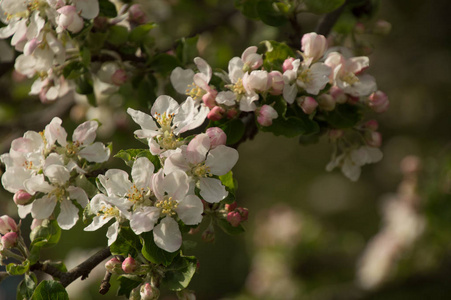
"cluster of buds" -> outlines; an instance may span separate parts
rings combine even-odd
[[[1,250],[5,249],[9,249],[15,247],[17,244],[19,236],[18,234],[19,228],[15,221],[10,217],[8,215],[4,215],[0,217],[0,234],[2,235],[1,240],[1,244],[0,246]]]
[[[233,202],[232,204],[227,204],[226,203],[225,208],[227,212],[227,221],[234,227],[238,227],[242,222],[247,221],[248,217],[248,213],[249,213],[247,208],[239,207],[237,207],[237,203]]]

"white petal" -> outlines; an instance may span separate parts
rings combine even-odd
[[[71,201],[66,199],[66,200],[61,201],[60,208],[61,210],[57,218],[57,221],[59,225],[62,229],[67,230],[71,228],[75,225],[79,218],[78,212],[78,208],[74,205],[73,205]]]
[[[166,95],[160,95],[156,100],[151,109],[151,115],[154,117],[158,114],[162,116],[165,112],[167,116],[168,116],[172,114],[176,114],[179,108],[179,104],[171,97]]]
[[[172,72],[170,76],[170,79],[171,83],[176,91],[181,94],[186,94],[186,91],[188,87],[188,85],[192,84],[193,82],[194,71],[190,69],[186,69],[186,70],[179,67],[176,67]]]
[[[182,238],[181,233],[179,229],[178,223],[170,217],[166,217],[153,229],[155,244],[160,248],[168,252],[174,252],[178,250],[181,246],[182,242]]]
[[[236,163],[238,161],[239,155],[237,150],[224,145],[220,145],[210,151],[207,157],[206,164],[209,167],[212,174],[220,176],[225,174],[229,172],[233,167]]]
[[[165,176],[162,183],[163,188],[170,197],[176,198],[173,200],[183,199],[188,191],[189,187],[189,179],[185,172],[179,171],[175,171]]]
[[[188,161],[192,164],[196,165],[204,161],[205,161],[206,157],[207,154],[210,149],[210,139],[208,135],[206,134],[198,134],[192,139],[188,145],[186,152],[186,156]]]
[[[75,200],[84,208],[90,202],[86,193],[82,188],[71,186],[69,186],[66,190],[69,194],[70,199],[74,199]]]
[[[50,146],[55,145],[53,144],[57,141],[62,146],[66,146],[67,144],[66,140],[67,138],[67,133],[63,127],[61,126],[62,122],[61,118],[55,117],[54,117],[50,123],[45,127],[45,136]]]
[[[49,193],[53,191],[55,188],[44,180],[44,178],[43,174],[39,174],[39,175],[32,176],[32,177],[24,182],[24,186],[26,189],[28,193],[33,194],[37,192]]]
[[[167,174],[171,173],[178,170],[185,171],[185,172],[189,170],[190,168],[189,164],[186,159],[184,154],[179,152],[178,153],[174,153],[169,156],[165,161],[164,164],[164,173]]]
[[[36,199],[32,204],[31,213],[33,218],[38,219],[47,219],[52,214],[57,202],[57,200],[54,196],[50,197],[46,195],[40,199]]]
[[[84,227],[84,231],[94,231],[100,228],[114,218],[111,216],[105,217],[101,215],[99,216],[95,216],[93,219],[91,224],[85,228]]]
[[[140,210],[134,213],[133,214],[130,219],[130,225],[132,230],[138,235],[142,233],[142,232],[146,232],[150,231],[154,228],[155,224],[158,220],[160,215],[160,209],[155,207],[145,207]]]
[[[51,183],[56,184],[60,186],[63,186],[70,178],[70,172],[66,167],[59,165],[51,165],[44,169],[44,175],[49,179]]]
[[[31,214],[32,204],[31,202],[30,204],[26,205],[18,205],[18,214],[21,219],[27,218],[26,217],[30,212]]]
[[[106,235],[108,239],[108,246],[112,246],[110,245],[115,242],[117,238],[119,231],[119,224],[117,221],[110,226],[109,227]]]
[[[222,104],[224,105],[231,106],[235,105],[236,99],[236,94],[231,91],[222,91],[224,92],[219,92],[215,100],[218,104]]]
[[[187,195],[183,200],[179,201],[177,208],[175,210],[179,218],[187,225],[194,225],[198,224],[202,221],[203,205],[202,201],[195,195]]]
[[[222,200],[226,197],[227,197],[228,193],[225,188],[222,184],[220,180],[215,178],[200,178],[199,181],[200,194],[204,200],[210,203],[216,203]]]
[[[96,137],[96,131],[98,127],[98,123],[95,121],[86,121],[78,126],[74,131],[72,138],[74,142],[78,142],[82,145],[87,145],[92,144]]]
[[[100,142],[96,142],[96,143],[91,144],[79,151],[79,156],[85,159],[90,162],[102,163],[108,160],[110,155],[110,149]]]
[[[128,107],[127,112],[132,118],[143,130],[144,136],[139,136],[138,134],[138,137],[149,137],[154,136],[159,134],[158,128],[155,122],[151,116],[140,111],[132,109],[133,108],[129,108]]]
[[[73,0],[73,2],[74,2],[78,12],[80,12],[81,17],[85,18],[86,19],[94,19],[99,13],[99,4],[97,0]]]
[[[126,195],[131,188],[132,184],[128,178],[128,174],[125,171],[117,169],[111,169],[106,172],[104,176],[100,176],[98,177],[102,184],[106,189],[109,196],[117,196],[122,197]]]
[[[143,188],[148,189],[151,185],[151,181],[154,169],[154,165],[145,157],[139,157],[134,163],[132,169],[131,174],[133,181],[137,186],[139,188]]]

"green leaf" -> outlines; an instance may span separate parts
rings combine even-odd
[[[51,280],[44,280],[37,286],[32,296],[32,300],[69,300],[69,297],[67,292],[61,283],[57,281]]]
[[[179,291],[187,287],[196,271],[197,267],[197,259],[193,256],[178,256],[171,265],[169,265],[163,279],[163,284],[173,291]]]
[[[64,67],[63,72],[63,76],[67,79],[76,79],[85,73],[85,68],[82,62],[78,61],[73,61]]]
[[[6,271],[11,275],[21,275],[25,273],[29,270],[30,265],[30,261],[29,260],[25,260],[22,264],[18,264],[10,263],[6,266]]]
[[[229,193],[228,195],[223,201],[227,203],[232,203],[237,198],[235,197],[238,184],[236,180],[233,176],[232,170],[231,172],[230,170],[227,174],[220,176],[219,177],[222,183],[226,188],[226,189]]]
[[[35,274],[33,273],[29,273],[31,274],[25,274],[25,275],[24,279],[20,282],[17,288],[17,294],[16,298],[17,300],[30,299],[36,287],[37,283],[37,279]]]
[[[46,239],[35,242],[33,242],[30,251],[30,256],[27,258],[29,259],[31,264],[33,264],[37,262],[40,258],[40,252],[41,248],[45,246],[47,244],[47,240]]]
[[[113,18],[117,16],[117,13],[116,8],[114,4],[108,0],[99,0],[99,16],[101,16],[109,18]]]
[[[119,296],[124,296],[129,297],[132,290],[142,283],[142,279],[139,276],[135,275],[122,275],[117,278],[119,282],[119,288],[117,292],[118,297]]]
[[[81,57],[82,59],[82,63],[85,67],[89,67],[91,62],[91,53],[89,49],[90,48],[84,47],[80,50]]]
[[[61,235],[61,229],[58,224],[56,220],[44,220],[42,224],[36,227],[31,231],[30,236],[30,240],[32,241],[31,246],[32,248],[35,244],[39,243],[40,247],[47,246],[52,246],[58,243]],[[40,243],[44,241],[46,243]]]
[[[160,160],[159,160],[158,156],[155,156],[151,154],[149,150],[143,149],[128,149],[126,150],[120,150],[114,157],[122,159],[128,165],[126,166],[132,167],[135,160],[140,157],[147,157],[152,163],[155,167],[155,171],[161,168]]]
[[[343,129],[344,128],[351,128],[357,124],[361,120],[362,116],[361,112],[358,106],[349,104],[338,104],[334,110],[324,114],[326,120],[329,124],[335,128]]]
[[[145,258],[153,263],[157,264],[161,264],[165,266],[170,265],[172,261],[179,253],[179,251],[172,252],[172,253],[165,251],[157,246],[154,241],[153,232],[151,231],[149,232],[145,232],[141,234],[141,242],[143,246],[141,252]]]
[[[141,44],[145,39],[148,35],[149,31],[157,26],[155,23],[148,23],[146,24],[140,25],[133,29],[130,33],[128,40],[133,43]]]
[[[107,41],[113,45],[118,46],[122,45],[126,43],[129,37],[129,33],[127,28],[123,26],[118,25],[114,25],[109,28],[109,33],[107,39]]]
[[[166,76],[168,75],[177,67],[181,66],[180,62],[179,61],[175,56],[163,53],[157,55],[153,57],[150,63],[152,69],[153,69],[157,72],[163,74],[161,75]]]
[[[86,193],[89,199],[90,199],[96,195],[98,191],[96,187],[92,182],[88,180],[84,174],[81,174],[75,178],[75,186],[82,188]]]
[[[239,119],[233,119],[227,121],[223,123],[219,123],[217,126],[221,128],[225,133],[227,135],[227,139],[226,144],[228,145],[232,145],[238,142],[243,137],[245,130],[245,126],[241,120]]]
[[[83,95],[93,94],[94,91],[93,86],[93,82],[91,76],[87,73],[85,73],[79,76],[80,77],[75,78],[76,88],[76,92]]]
[[[304,2],[310,12],[317,14],[323,14],[331,12],[335,10],[341,6],[345,3],[345,0],[304,0]]]
[[[265,24],[276,27],[284,25],[287,21],[287,17],[284,13],[280,11],[278,6],[274,4],[278,1],[270,0],[259,0],[256,7],[258,14],[260,18]]]
[[[223,219],[216,219],[219,226],[224,232],[230,235],[237,235],[242,233],[245,232],[245,231],[241,224],[240,224],[236,227],[232,226],[227,220]]]
[[[243,15],[250,19],[259,20],[259,15],[257,9],[257,4],[260,0],[235,0],[235,7],[241,11]]]
[[[283,71],[282,67],[283,63],[287,58],[291,57],[295,57],[296,54],[294,52],[289,46],[284,43],[273,41],[267,40],[260,43],[264,44],[266,48],[263,64],[264,68],[268,70],[274,70]]]
[[[128,227],[122,227],[119,232],[116,241],[110,246],[110,250],[113,255],[121,255],[126,257],[130,254],[131,256],[136,257],[141,251],[141,245],[140,240],[136,234]]]
[[[288,137],[295,137],[301,135],[308,135],[316,133],[320,130],[319,126],[316,122],[309,119],[307,115],[303,116],[291,116],[286,118],[280,117],[274,120],[271,126],[263,127],[265,126],[259,126],[260,129],[265,132],[271,132],[277,136],[282,135]]]
[[[183,38],[178,41],[176,47],[176,55],[178,59],[182,62],[182,66],[193,62],[193,60],[197,55],[198,57],[197,43],[199,38],[200,37],[196,36],[195,37],[187,38]]]

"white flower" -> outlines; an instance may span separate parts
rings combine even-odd
[[[166,160],[164,166],[164,171],[167,175],[180,169],[188,174],[200,190],[200,194],[204,200],[211,203],[215,203],[224,199],[228,194],[220,180],[212,177],[213,175],[220,176],[229,172],[236,163],[238,159],[238,152],[234,149],[223,145],[219,145],[212,149],[210,139],[207,134],[200,134],[191,140],[187,147],[182,148],[182,151],[171,154]]]
[[[183,143],[178,140],[177,136],[182,133],[200,126],[204,121],[209,111],[205,106],[196,105],[193,99],[189,97],[180,105],[171,97],[163,95],[158,97],[151,109],[151,115],[130,108],[126,109],[128,113],[137,124],[141,126],[141,130],[134,131],[138,138],[148,139],[151,153],[155,155],[163,152],[169,149],[174,149],[178,147]]]
[[[84,23],[83,19],[78,15],[77,9],[75,6],[67,5],[57,10],[60,14],[57,18],[58,28],[57,26],[56,31],[59,33],[63,31],[63,30],[67,30],[73,33],[77,33],[83,29]]]

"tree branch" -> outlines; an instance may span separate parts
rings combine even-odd
[[[100,294],[105,295],[109,290],[111,286],[110,281],[112,275],[113,274],[108,271],[106,271],[104,278],[101,283],[99,291]]]
[[[347,5],[348,1],[346,1],[343,5],[334,11],[331,12],[323,16],[317,26],[315,30],[316,33],[321,35],[328,36],[331,30],[344,10],[345,6]]]

